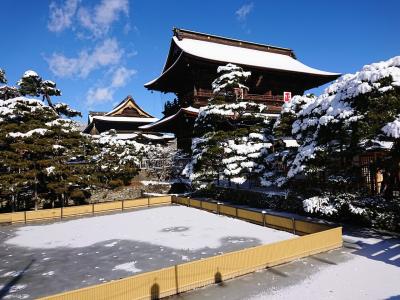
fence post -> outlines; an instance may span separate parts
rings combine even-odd
[[[295,222],[295,218],[292,218],[292,222],[293,234],[296,234]]]
[[[236,218],[238,218],[238,208],[236,206],[235,210],[236,208]]]
[[[192,206],[190,204],[190,196],[188,199],[188,207]]]
[[[204,201],[200,200],[200,208],[203,209],[203,202]]]
[[[217,212],[219,216],[220,214],[220,205],[224,203],[217,202]]]
[[[61,206],[61,213],[60,217],[62,220],[63,216],[63,206]]]
[[[122,211],[124,211],[124,200],[122,200]]]
[[[179,289],[178,274],[178,265],[175,265],[175,280],[176,290],[176,294],[179,294]]]
[[[150,207],[150,197],[147,197],[148,202],[147,200],[148,204],[148,207]]]
[[[263,216],[263,225],[265,228],[266,224],[266,211],[263,211],[261,212]]]
[[[24,219],[25,225],[27,222],[27,220],[26,211],[24,211]]]
[[[92,215],[94,215],[94,203],[92,203]]]

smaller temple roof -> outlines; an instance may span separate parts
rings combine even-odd
[[[132,97],[132,96],[128,95],[128,96],[109,112],[104,115],[107,116],[117,116],[122,115],[126,116],[135,115],[142,118],[153,118],[153,116],[152,116],[140,108],[137,104]]]
[[[159,120],[153,123],[140,126],[139,128],[146,131],[150,130],[156,132],[171,132],[175,133],[180,124],[176,121],[181,118],[189,118],[194,120],[199,115],[199,109],[190,106],[188,107],[182,108],[176,113],[172,115]],[[268,116],[273,118],[277,118],[278,114],[267,113],[262,115]]]
[[[90,112],[88,125],[83,132],[88,133],[95,134],[114,129],[120,132],[131,132],[138,129],[137,128],[141,125],[158,121],[158,118],[153,117],[138,106],[138,105],[131,96],[128,96],[109,112]]]
[[[174,121],[182,117],[187,117],[195,119],[198,115],[199,111],[199,109],[190,106],[185,108],[180,108],[178,112],[170,116],[164,118],[153,123],[140,126],[139,129],[142,129],[147,131],[149,130],[157,132],[157,131],[162,132],[173,132],[176,130],[172,129],[176,123],[172,121]]]
[[[96,116],[92,117],[92,120],[110,121],[113,122],[131,122],[138,123],[136,122],[144,123],[142,122],[149,123],[150,123],[158,121],[160,119],[156,118],[152,117],[152,118],[135,117],[131,117],[109,116],[105,115],[103,116]]]

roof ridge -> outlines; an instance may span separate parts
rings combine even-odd
[[[237,39],[216,35],[205,33],[184,29],[174,27],[173,30],[174,36],[181,40],[185,38],[198,39],[216,43],[220,42],[225,42],[225,44],[232,44],[232,46],[254,49],[262,51],[271,52],[277,52],[281,54],[287,55],[291,57],[296,59],[296,56],[293,50],[289,48],[280,47],[266,44],[258,43]]]

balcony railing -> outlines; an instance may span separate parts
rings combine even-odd
[[[262,103],[268,106],[271,110],[276,111],[280,111],[282,106],[284,102],[283,96],[279,95],[263,94],[252,94],[244,93],[242,99],[245,101],[249,101]],[[211,90],[199,89],[192,94],[195,104],[202,106],[207,104],[209,98],[213,97],[214,95]]]

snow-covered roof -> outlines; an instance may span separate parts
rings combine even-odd
[[[132,97],[132,96],[129,95],[123,100],[115,107],[109,112],[104,115],[107,116],[111,116],[118,112],[118,111],[126,106],[127,107],[128,107],[130,103],[131,108],[132,107],[141,115],[146,118],[147,117],[152,117],[152,116],[139,107]]]
[[[312,68],[289,56],[281,54],[234,46],[200,40],[184,38],[180,40],[174,35],[173,40],[180,49],[186,53],[194,56],[220,62],[229,62],[237,64],[264,68],[281,70],[319,75],[333,76],[341,74],[328,72]]]
[[[254,84],[258,81],[265,88],[273,86],[277,90],[294,90],[304,91],[324,84],[337,78],[341,74],[324,71],[310,67],[297,60],[294,53],[291,49],[284,48],[244,41],[175,28],[168,55],[161,74],[155,79],[143,85],[148,89],[164,92],[178,93],[193,82],[205,85],[210,83],[207,78],[215,78],[216,67],[230,63],[238,65],[248,71],[252,71],[260,76],[261,81],[253,80]],[[193,69],[200,71],[204,76],[193,77]],[[293,75],[297,77],[296,83],[292,82]],[[272,80],[279,73],[279,80]],[[199,67],[204,65],[205,68]]]
[[[183,112],[188,112],[192,114],[197,114],[199,113],[199,109],[189,106],[190,107],[182,108],[179,111],[173,115],[167,117],[150,124],[140,126],[139,128],[142,129],[148,129],[156,125],[159,125],[165,123],[170,120],[174,118]]]
[[[156,118],[151,118],[131,117],[127,117],[109,116],[93,116],[92,119],[93,120],[109,121],[116,122],[127,122],[142,123],[140,122],[147,123],[151,123],[156,122],[160,119]]]
[[[155,140],[174,139],[176,135],[169,133],[165,133],[149,134],[145,134],[138,132],[135,132],[131,133],[118,133],[112,136],[116,139],[119,140],[129,140],[137,138],[140,136],[142,136],[150,140]],[[99,138],[102,136],[100,135],[94,135],[94,137]]]
[[[171,139],[175,138],[175,136],[174,134],[166,133],[161,134],[163,135],[147,134],[143,134],[141,135],[148,139],[155,140]]]
[[[180,39],[174,35],[171,42],[183,51],[180,54],[171,65],[168,65],[168,58],[165,64],[164,69],[161,75],[155,79],[145,84],[146,87],[149,87],[171,71],[180,60],[184,53],[188,54],[192,56],[216,62],[220,64],[223,64],[228,62],[245,66],[276,70],[282,70],[292,72],[303,73],[320,76],[339,76],[342,74],[323,71],[307,66],[289,55],[235,46],[208,41],[188,38]]]

